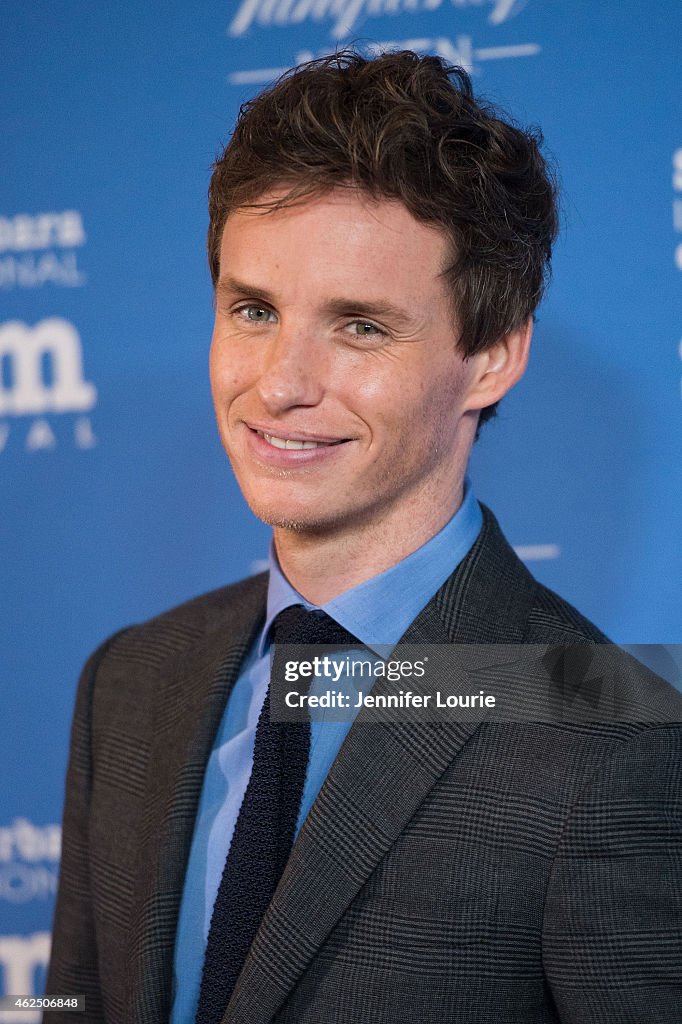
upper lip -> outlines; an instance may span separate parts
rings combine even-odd
[[[252,430],[274,436],[283,440],[316,442],[330,444],[348,440],[350,439],[346,437],[336,437],[320,434],[314,434],[303,431],[295,431],[279,426],[274,426],[252,423],[245,421],[246,425]]]

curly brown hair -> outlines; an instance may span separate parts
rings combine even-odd
[[[214,165],[209,190],[208,256],[214,286],[218,278],[221,237],[226,219],[235,208],[280,208],[337,187],[360,187],[373,198],[399,199],[417,220],[442,227],[450,242],[447,264],[443,271],[453,302],[453,323],[459,323],[459,346],[464,358],[477,353],[526,322],[540,302],[550,271],[551,252],[558,225],[556,182],[552,170],[540,151],[543,139],[538,129],[522,130],[488,103],[475,98],[468,73],[437,56],[420,56],[409,50],[385,53],[370,60],[349,49],[295,66],[241,108],[232,138]],[[258,202],[274,188],[287,190],[276,202]],[[496,405],[481,411],[479,426],[495,414]]]

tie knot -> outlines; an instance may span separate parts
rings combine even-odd
[[[295,605],[287,608],[278,614],[273,623],[272,630],[272,639],[274,644],[289,644],[293,645],[316,644],[354,646],[361,646],[360,641],[352,634],[326,613],[322,611],[308,611],[301,605]]]

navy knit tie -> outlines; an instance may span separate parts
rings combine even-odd
[[[275,647],[270,683],[256,729],[252,772],[240,810],[213,910],[204,960],[196,1024],[219,1024],[261,920],[272,898],[292,848],[306,774],[310,747],[310,722],[270,722],[271,691],[280,692],[284,684],[284,654]],[[359,641],[325,613],[307,612],[300,604],[285,610],[277,616],[271,629],[274,645],[313,644],[359,646]]]

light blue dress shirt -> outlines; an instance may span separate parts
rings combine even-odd
[[[266,623],[249,652],[228,701],[206,769],[186,875],[176,937],[171,1024],[193,1024],[197,1008],[204,957],[211,916],[233,832],[252,769],[256,726],[269,682],[270,660],[269,627],[281,610],[300,603],[310,610],[315,608],[292,587],[281,572],[271,544]],[[448,523],[423,546],[386,571],[354,587],[320,607],[375,653],[385,653],[385,645],[395,646],[414,619],[469,551],[482,526],[482,513],[466,479],[463,502]],[[298,833],[352,724],[351,720],[329,721],[318,715],[311,723],[311,749],[297,828]]]

